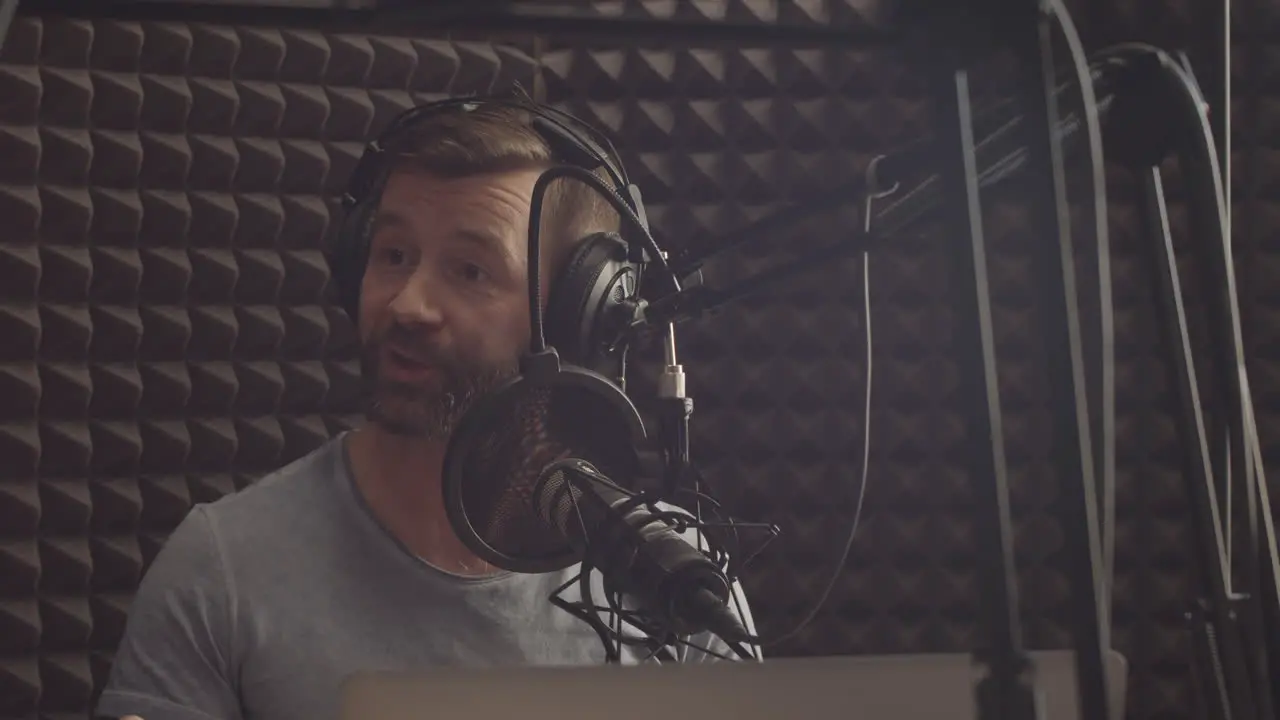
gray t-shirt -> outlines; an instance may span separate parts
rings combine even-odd
[[[414,556],[375,520],[353,482],[341,436],[242,491],[209,504],[197,505],[174,531],[141,582],[98,714],[111,718],[135,713],[147,720],[318,720],[335,717],[342,683],[351,673],[380,670],[419,670],[434,666],[563,665],[600,664],[605,658],[601,640],[588,625],[552,605],[547,598],[577,573],[577,568],[545,575],[511,574],[472,580],[440,571]],[[690,641],[731,657],[723,643],[705,636]],[[717,656],[687,650],[680,662],[713,661]],[[636,663],[649,652],[624,650],[623,662]],[[604,603],[598,572],[592,574],[596,604]],[[754,633],[749,610],[738,588],[745,625]],[[580,597],[572,588],[563,596],[574,601]]]

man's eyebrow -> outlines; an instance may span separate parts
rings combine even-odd
[[[375,231],[388,228],[404,228],[409,224],[406,217],[393,210],[381,210],[375,216],[372,223],[372,230]]]
[[[453,235],[460,240],[478,247],[486,251],[498,253],[514,260],[514,254],[508,244],[498,235],[486,229],[462,227],[454,231]]]

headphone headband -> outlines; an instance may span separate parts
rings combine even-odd
[[[431,118],[450,112],[469,112],[488,106],[496,106],[529,113],[532,117],[531,128],[540,135],[550,148],[553,162],[561,161],[593,171],[604,168],[616,194],[634,211],[638,211],[628,189],[629,179],[618,155],[609,139],[601,132],[568,112],[513,95],[476,95],[444,99],[411,108],[399,114],[365,149],[352,174],[341,203],[348,212],[377,193],[387,167],[382,156],[411,130]]]

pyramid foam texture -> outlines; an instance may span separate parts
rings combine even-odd
[[[709,241],[778,206],[860,173],[873,155],[929,130],[923,83],[883,49],[823,50],[713,46],[676,49],[668,42],[469,41],[229,26],[109,22],[20,16],[0,58],[0,385],[0,718],[85,717],[106,676],[140,575],[190,505],[233,492],[350,426],[360,405],[350,325],[327,301],[321,244],[337,219],[334,199],[369,133],[415,101],[520,82],[612,132],[648,202],[652,222],[672,248]],[[744,578],[764,631],[773,635],[797,623],[831,577],[858,497],[866,366],[860,266],[848,259],[681,332],[681,349],[695,403],[693,455],[720,498],[741,518],[776,522],[783,532]],[[945,245],[955,234],[938,233],[871,257],[873,344],[870,482],[853,550],[823,613],[771,655],[964,651],[978,638],[972,482],[965,467],[966,431],[955,349],[969,331],[957,322]],[[1116,312],[1117,466],[1114,645],[1130,659],[1130,718],[1180,718],[1192,707],[1184,614],[1194,594],[1192,515],[1181,476],[1171,394],[1137,222],[1134,179],[1112,167],[1110,208]],[[1030,222],[1017,187],[993,194],[986,208],[995,323],[1018,542],[1022,615],[1032,647],[1069,647],[1070,597],[1059,511],[1066,481],[1049,462],[1050,414],[1041,319],[1030,269]],[[1260,431],[1270,464],[1280,461],[1280,255],[1272,241],[1280,220],[1280,10],[1239,11],[1233,171],[1241,300]],[[1074,2],[1089,47],[1136,38],[1175,48],[1196,42],[1199,4]],[[841,238],[857,219],[852,209],[811,219],[708,268],[707,280],[731,280],[797,248]],[[795,22],[853,21],[857,0],[732,0],[717,5],[739,17],[775,12]],[[630,3],[662,13],[673,3]],[[1175,189],[1174,226],[1185,226]]]
[[[5,45],[0,75],[0,216],[5,218],[0,245],[0,395],[4,396],[0,451],[0,717],[85,716],[104,682],[138,581],[166,537],[194,503],[217,499],[312,449],[352,423],[360,406],[350,324],[327,300],[328,269],[320,250],[335,221],[335,199],[370,130],[416,102],[454,92],[478,92],[532,80],[534,60],[518,46],[259,28],[20,17]]]
[[[650,216],[671,248],[716,241],[757,217],[860,174],[874,155],[931,129],[924,79],[890,50],[872,47],[852,51],[713,46],[681,48],[654,43],[553,44],[541,62],[550,99],[614,131],[650,206]],[[864,432],[865,332],[860,267],[853,261],[833,264],[681,332],[680,345],[695,406],[694,455],[718,497],[744,518],[778,523],[783,533],[746,574],[747,586],[767,637],[793,629],[833,576],[857,506]],[[824,611],[800,633],[772,649],[775,654],[964,652],[980,641],[974,480],[967,475],[966,451],[981,438],[968,431],[956,350],[974,331],[959,324],[945,242],[965,242],[963,234],[944,231],[872,254],[870,266],[874,349],[868,485],[855,543]],[[1112,643],[1130,663],[1128,717],[1184,718],[1193,705],[1186,612],[1196,596],[1195,533],[1174,419],[1172,378],[1159,332],[1148,258],[1138,227],[1138,184],[1122,167],[1108,167],[1116,348],[1116,515]],[[989,193],[985,215],[1006,449],[1012,486],[1022,621],[1030,648],[1070,648],[1072,597],[1061,512],[1067,479],[1054,469],[1050,451],[1053,423],[1042,310],[1038,306],[1031,243],[1037,241],[1021,186]],[[1237,243],[1243,313],[1263,445],[1271,464],[1280,456],[1275,337],[1280,305],[1274,293],[1277,252],[1260,244],[1275,227],[1275,189],[1266,190],[1267,173],[1280,170],[1266,126],[1277,91],[1267,38],[1280,42],[1277,24],[1236,13],[1244,55],[1234,64]],[[1123,40],[1143,40],[1165,48],[1200,47],[1196,27],[1208,25],[1194,3],[1072,3],[1089,48]],[[777,255],[838,240],[858,221],[851,209],[806,219],[765,242],[707,266],[705,281],[725,284],[777,261]],[[1097,271],[1082,247],[1080,262],[1087,351],[1097,353]],[[1072,186],[1078,244],[1087,243],[1091,208],[1078,184]],[[1168,179],[1175,233],[1185,251],[1185,214],[1175,173]],[[794,11],[838,23],[841,3],[783,3]],[[1197,290],[1190,273],[1183,273],[1193,309]],[[727,3],[744,14],[764,3]]]

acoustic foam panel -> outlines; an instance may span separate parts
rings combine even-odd
[[[265,29],[20,18],[5,45],[0,78],[0,217],[6,218],[0,249],[0,394],[4,416],[0,431],[0,717],[85,716],[105,680],[137,582],[166,536],[194,503],[216,499],[305,453],[350,424],[360,405],[349,323],[326,302],[327,272],[320,244],[332,227],[337,194],[370,131],[419,100],[445,93],[482,91],[533,78],[533,59],[515,46]]]
[[[729,237],[749,220],[862,172],[870,157],[929,130],[925,84],[889,51],[700,47],[679,49],[658,39],[650,43],[552,44],[543,62],[550,99],[614,130],[666,244],[673,249]],[[863,334],[857,266],[839,262],[682,330],[680,345],[695,403],[693,453],[718,495],[742,519],[776,522],[784,533],[747,572],[747,587],[768,637],[793,628],[824,589],[838,561],[857,502],[863,428]],[[806,631],[770,649],[775,654],[967,651],[978,641],[972,485],[963,451],[975,439],[966,429],[954,349],[972,330],[957,323],[944,244],[964,239],[937,227],[925,241],[896,243],[872,256],[873,364],[870,480],[858,535],[832,599]],[[1130,718],[1185,717],[1193,711],[1184,614],[1194,599],[1194,524],[1181,474],[1169,375],[1158,330],[1145,248],[1137,226],[1136,184],[1121,168],[1111,167],[1110,220],[1116,312],[1117,496],[1113,603],[1114,645],[1130,658]],[[1014,499],[1022,617],[1031,647],[1070,647],[1071,592],[1063,550],[1066,535],[1058,516],[1065,488],[1049,457],[1051,417],[1041,312],[1029,248],[1036,239],[1018,186],[989,194],[986,216],[1006,443]],[[707,267],[706,281],[725,284],[800,248],[821,246],[848,233],[857,219],[846,213],[821,216],[778,232],[767,248],[750,248]],[[1142,38],[1177,50],[1192,36],[1189,4],[1177,5],[1150,27],[1138,3],[1080,8],[1098,43]],[[1096,313],[1096,266],[1082,260],[1082,304]],[[1091,206],[1074,190],[1077,243],[1088,243]],[[1235,65],[1237,93],[1249,92],[1252,67]],[[1170,190],[1179,236],[1185,234],[1175,173]],[[1236,167],[1238,190],[1246,192],[1246,177]],[[1238,154],[1255,152],[1236,138]],[[729,3],[742,13],[755,3]]]
[[[416,94],[479,87],[533,74],[525,48],[297,33],[282,35],[239,29],[29,22],[0,65],[12,103],[1,135],[26,161],[5,165],[8,207],[28,208],[15,242],[4,242],[5,284],[29,310],[5,337],[34,336],[9,355],[12,433],[39,439],[50,415],[68,427],[88,424],[93,453],[78,465],[49,441],[0,484],[4,517],[28,518],[4,540],[22,562],[4,602],[19,641],[3,655],[16,717],[86,712],[90,673],[100,685],[137,577],[189,503],[237,488],[326,436],[312,431],[289,452],[276,438],[302,419],[340,428],[355,407],[347,325],[310,293],[315,329],[310,337],[284,322],[292,309],[240,278],[256,273],[282,292],[298,285],[286,252],[316,248],[322,233],[289,232],[286,209],[307,198],[328,229],[332,195],[369,128]],[[686,244],[716,236],[777,205],[861,169],[870,155],[927,129],[921,85],[891,59],[868,52],[673,50],[615,45],[553,51],[540,61],[552,97],[617,131],[666,241]],[[739,515],[778,522],[785,532],[746,578],[766,630],[789,629],[829,577],[852,510],[861,447],[861,297],[850,263],[801,279],[770,300],[754,301],[681,335],[697,407],[694,452],[718,492]],[[871,485],[853,556],[832,601],[806,633],[771,654],[964,650],[975,640],[972,528],[951,346],[960,331],[949,312],[946,260],[937,237],[873,259],[875,330]],[[1134,662],[1130,708],[1134,717],[1185,717],[1189,705],[1178,629],[1187,594],[1189,530],[1168,409],[1151,403],[1165,394],[1156,360],[1154,326],[1135,252],[1133,205],[1113,206],[1120,338],[1120,496],[1116,602],[1117,644]],[[1026,276],[1026,219],[1013,195],[993,202],[991,228],[1004,391],[1020,522],[1024,611],[1036,646],[1064,646],[1065,588],[1058,558],[1063,534],[1051,512],[1060,491],[1044,460],[1047,423],[1038,331]],[[107,328],[113,317],[98,306],[134,302],[142,328],[167,327],[155,303],[180,304],[146,283],[170,276],[142,262],[165,247],[186,249],[192,264],[189,297],[204,285],[223,313],[193,307],[188,345],[190,394],[143,391],[174,387],[154,365],[171,356]],[[55,186],[90,186],[93,273],[46,248],[90,246]],[[49,328],[65,328],[57,283],[86,284],[77,326],[95,330],[77,356]],[[835,237],[854,220],[847,215],[818,218],[776,238],[769,253]],[[67,181],[39,152],[58,144],[71,128],[101,127],[79,154]],[[146,73],[163,67],[171,83],[189,88],[177,101],[222,113],[189,112],[182,130],[148,124],[169,117],[163,88]],[[151,134],[187,135],[193,160],[173,166],[144,161],[150,155],[180,158]],[[99,101],[114,73],[138,76],[133,104]],[[709,276],[724,280],[767,262],[759,249],[722,262]],[[191,449],[164,454],[166,434],[141,431],[165,423],[188,428]],[[319,363],[333,388],[321,402],[294,363]],[[46,368],[46,354],[89,367],[87,387]],[[190,240],[171,232],[141,231],[147,217],[176,217]],[[67,586],[48,579],[67,566],[106,580]],[[98,366],[135,365],[132,396]],[[182,187],[193,209],[186,225],[162,192]],[[129,453],[109,455],[121,427],[138,427]],[[305,388],[315,410],[272,413]],[[52,39],[89,37],[88,49],[59,61],[56,50],[81,47]],[[331,163],[323,191],[310,188],[320,156]],[[256,381],[269,390],[257,411],[243,388]],[[138,137],[112,163],[102,159],[131,132]],[[269,110],[255,114],[243,97],[269,98]],[[103,260],[100,248],[125,248],[126,261]],[[121,502],[98,486],[137,488]],[[238,446],[266,434],[262,456]],[[87,608],[88,620],[71,620],[62,607]],[[213,201],[230,186],[235,210]],[[99,208],[134,207],[150,204],[100,219]],[[281,358],[279,375],[254,373]],[[315,141],[322,151],[298,152],[302,140]],[[442,68],[433,81],[419,77],[428,66]],[[107,572],[118,555],[129,573]],[[504,62],[467,62],[468,52]],[[782,6],[813,13],[815,3]],[[735,13],[760,5],[734,2]],[[1126,4],[1121,17],[1141,16]]]

